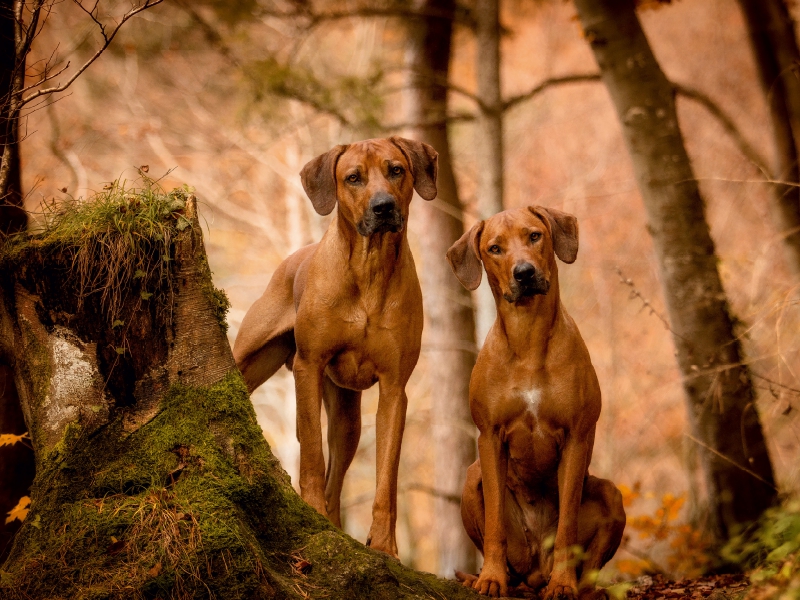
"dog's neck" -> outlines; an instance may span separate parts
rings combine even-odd
[[[379,285],[393,276],[396,268],[404,257],[404,253],[409,251],[406,239],[406,229],[398,233],[386,232],[364,236],[358,233],[354,225],[338,214],[331,227],[336,227],[341,235],[333,236],[342,246],[343,255],[346,259],[347,268],[354,272],[358,281],[365,281]]]
[[[522,297],[515,302],[507,302],[498,286],[491,285],[497,309],[497,323],[508,342],[509,348],[516,354],[522,356],[532,352],[546,354],[550,336],[554,330],[562,309],[560,295],[557,266],[553,265],[551,269],[550,286],[547,294]]]

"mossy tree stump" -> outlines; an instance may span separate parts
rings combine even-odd
[[[148,180],[146,189],[132,192],[115,185],[104,195],[85,203],[73,203],[52,214],[42,232],[6,245],[0,258],[0,355],[10,361],[35,452],[37,472],[31,494],[31,509],[0,572],[0,598],[50,599],[111,598],[463,598],[476,596],[456,583],[411,570],[387,556],[370,550],[336,529],[300,499],[264,439],[242,379],[235,366],[225,334],[226,298],[212,285],[193,197],[187,191],[159,192]]]

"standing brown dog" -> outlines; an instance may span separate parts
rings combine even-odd
[[[246,314],[234,345],[234,356],[251,392],[285,364],[294,372],[297,402],[297,434],[300,445],[300,486],[302,498],[340,527],[340,497],[344,475],[356,452],[361,431],[360,392],[379,382],[379,403],[376,421],[377,481],[372,524],[366,544],[396,557],[397,478],[407,402],[405,386],[419,358],[423,319],[421,291],[405,231],[414,188],[427,201],[436,197],[437,153],[430,145],[397,137],[374,139],[337,147],[309,162],[301,172],[303,186],[317,212],[326,216],[338,204],[338,213],[320,242],[297,250],[278,267],[266,290]],[[323,402],[328,418],[329,463],[326,471],[323,454],[320,412]]]
[[[446,256],[460,282],[471,291],[480,285],[482,262],[497,305],[497,318],[479,354],[470,382],[471,414],[479,430],[479,459],[469,468],[462,498],[462,517],[469,536],[484,555],[484,565],[479,577],[459,574],[464,583],[489,596],[506,596],[509,579],[536,589],[547,583],[544,598],[573,598],[579,590],[578,578],[583,574],[580,589],[590,593],[594,588],[592,577],[617,551],[626,522],[621,495],[612,482],[587,475],[601,403],[599,384],[586,347],[575,324],[560,302],[556,257],[569,264],[575,261],[578,249],[578,227],[576,217],[553,209],[531,207],[506,211],[474,226],[451,247]],[[577,544],[585,550],[582,556],[574,550]]]

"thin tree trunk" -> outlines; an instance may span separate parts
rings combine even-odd
[[[15,78],[16,58],[15,43],[14,2],[10,0],[0,0],[0,158],[0,190],[7,190],[0,194],[0,242],[3,236],[25,230],[27,223],[27,216],[22,207],[21,179],[18,138],[18,121],[10,118],[12,85],[19,80]],[[10,542],[22,523],[18,520],[6,521],[7,516],[23,496],[27,496],[34,476],[33,452],[24,442],[0,447],[0,563],[10,550]],[[0,355],[0,434],[20,435],[27,432],[14,382],[12,369],[13,357]]]
[[[12,96],[12,90],[21,89],[24,78],[24,56],[19,64],[16,48],[16,41],[19,37],[14,18],[14,0],[0,0],[0,235],[14,233],[25,229],[27,222],[27,216],[23,209],[23,197],[21,187],[21,175],[18,136],[19,125],[16,113],[16,102]]]
[[[704,204],[679,130],[673,89],[656,61],[636,15],[633,0],[575,0],[584,32],[591,46],[620,121],[645,206],[659,264],[662,283],[687,400],[688,416],[694,436],[703,446],[700,450],[709,496],[709,529],[720,542],[728,538],[741,524],[751,522],[776,500],[773,472],[755,405],[755,395],[738,339],[734,335],[729,309],[717,267],[717,257],[705,215]]]
[[[0,564],[4,560],[10,549],[10,543],[14,535],[21,525],[21,521],[13,519],[6,523],[7,517],[12,509],[17,506],[21,499],[30,494],[29,490],[34,476],[34,466],[33,453],[27,443],[23,441],[0,447]],[[23,435],[27,429],[21,409],[14,382],[11,366],[0,359],[0,434]]]
[[[453,17],[456,4],[451,0],[426,0],[415,3],[415,10],[422,16],[408,20],[409,37],[405,61],[411,77],[407,99],[409,122],[422,124],[412,132],[413,137],[432,145],[439,153],[438,197],[433,203],[420,202],[413,207],[424,262],[420,274],[425,306],[425,325],[422,350],[426,352],[433,407],[434,482],[441,495],[460,497],[467,468],[475,459],[474,427],[468,408],[469,381],[476,354],[473,312],[471,298],[460,285],[443,259],[449,246],[463,234],[462,209],[453,172],[445,120]],[[435,520],[438,539],[438,573],[451,577],[454,569],[475,571],[475,549],[465,532],[461,519],[459,503],[438,496],[435,500]]]
[[[503,210],[504,178],[503,102],[501,92],[500,65],[500,35],[499,0],[477,0],[475,7],[476,31],[476,70],[478,97],[480,101],[476,141],[478,165],[478,207],[481,219],[485,219]],[[487,281],[485,277],[474,295],[476,303],[476,339],[481,345],[496,317],[495,303]]]
[[[340,532],[299,498],[265,442],[240,374],[236,370],[224,330],[223,300],[211,282],[194,201],[190,198],[183,209],[166,215],[172,242],[163,247],[164,237],[144,228],[131,237],[139,244],[152,244],[144,276],[119,280],[120,294],[112,312],[95,293],[83,297],[69,241],[26,243],[0,258],[0,352],[16,356],[16,383],[36,454],[37,476],[33,486],[31,510],[15,538],[9,558],[0,567],[0,596],[5,600],[100,597],[118,600],[153,598],[297,599],[320,596],[333,599],[445,597],[472,598],[460,585],[407,569],[390,557],[367,548]],[[95,252],[84,265],[92,282],[107,264],[121,259],[112,249],[130,250],[122,235],[85,241]],[[164,278],[149,275],[160,270],[164,248],[169,255]],[[175,226],[186,218],[193,225],[180,232]],[[126,214],[136,209],[137,201],[126,205]]]
[[[739,0],[745,19],[759,74],[759,79],[769,106],[773,134],[774,156],[771,175],[774,180],[794,185],[775,184],[776,205],[773,212],[776,225],[785,242],[788,261],[794,275],[800,277],[800,176],[798,166],[798,143],[800,136],[800,55],[792,21],[783,0]]]

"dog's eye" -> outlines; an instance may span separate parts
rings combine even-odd
[[[501,250],[499,246],[495,244],[495,245],[490,246],[488,249],[489,253],[494,254],[500,254]]]
[[[398,165],[391,167],[390,171],[392,175],[398,176],[402,174],[404,171],[403,167],[402,167]]]
[[[534,242],[538,241],[541,237],[541,233],[539,232],[534,232],[530,234],[530,242]]]
[[[353,173],[346,178],[347,181],[351,183],[355,183],[359,181],[359,176],[357,173]]]

